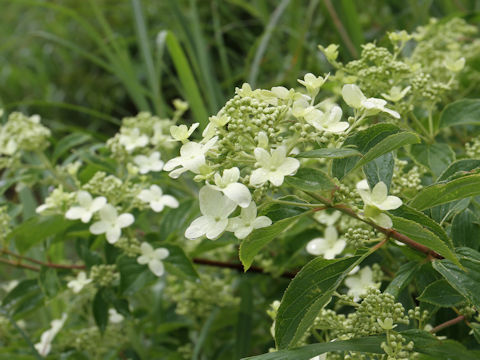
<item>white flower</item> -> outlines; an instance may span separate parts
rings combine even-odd
[[[160,160],[160,154],[157,150],[148,156],[142,155],[138,155],[134,157],[133,162],[138,166],[140,174],[145,174],[149,172],[157,172],[163,170],[164,162]]]
[[[134,222],[134,218],[132,214],[126,213],[119,215],[115,207],[107,203],[99,212],[100,217],[100,221],[94,223],[89,227],[90,232],[97,235],[105,233],[107,241],[112,244],[118,241],[121,235],[121,229],[129,226]]]
[[[393,86],[395,87],[392,87],[389,93],[389,94],[382,93],[381,95],[386,99],[393,102],[397,102],[404,98],[406,94],[410,91],[411,87],[412,86],[408,86],[403,89],[403,90],[399,87],[397,86]]]
[[[361,180],[357,185],[357,189],[364,203],[364,216],[374,221],[378,225],[385,228],[391,228],[393,224],[389,216],[381,212],[383,211],[396,209],[402,205],[402,200],[395,196],[388,196],[388,190],[386,184],[381,181],[375,185],[371,192],[367,180]]]
[[[386,320],[382,320],[379,318],[377,318],[377,321],[381,328],[385,330],[391,330],[397,326],[398,325],[394,325],[393,319],[389,317],[388,317],[384,319]]]
[[[325,225],[329,226],[333,226],[341,216],[341,212],[337,210],[336,210],[331,213],[327,213],[326,211],[319,211],[314,214],[314,218],[319,222]]]
[[[68,219],[73,220],[80,219],[83,223],[88,223],[95,212],[99,211],[107,202],[106,198],[102,196],[92,199],[92,196],[86,191],[77,191],[77,199],[79,206],[72,207],[66,212],[65,217]],[[36,212],[41,212],[39,208]]]
[[[124,316],[117,312],[114,308],[110,308],[108,312],[109,314],[109,322],[115,324],[121,323],[124,319]]]
[[[210,139],[215,136],[216,130],[217,128],[221,128],[223,127],[231,120],[230,116],[222,115],[224,116],[218,116],[214,115],[216,116],[210,116],[209,118],[209,122],[205,128],[202,134],[203,138],[204,138],[203,141],[206,141]]]
[[[160,248],[154,249],[148,242],[142,242],[140,249],[142,253],[137,259],[138,263],[143,265],[147,263],[149,268],[158,278],[164,274],[164,266],[162,261],[169,256],[169,251],[165,248]]]
[[[349,126],[349,122],[341,122],[342,112],[341,108],[335,104],[325,115],[321,110],[313,109],[307,112],[304,116],[306,121],[317,129],[328,132],[336,133],[340,133],[346,130]]]
[[[286,146],[280,146],[269,154],[265,149],[257,147],[254,151],[256,159],[260,167],[252,172],[250,178],[250,185],[255,186],[260,186],[269,181],[275,186],[281,186],[285,176],[293,175],[299,167],[300,163],[297,159],[286,156]]]
[[[458,72],[462,70],[464,68],[465,64],[465,59],[466,58],[462,57],[456,60],[449,59],[445,60],[444,64],[447,69],[453,72]]]
[[[194,142],[188,142],[181,147],[180,152],[180,156],[172,159],[167,162],[164,167],[164,171],[171,171],[169,176],[173,178],[177,178],[186,171],[191,171],[195,173],[199,173],[200,169],[205,163],[205,155],[215,144],[218,138],[214,137],[205,144],[201,144]]]
[[[178,201],[173,196],[169,195],[163,195],[162,189],[157,185],[151,185],[149,189],[145,189],[141,191],[137,197],[142,201],[149,204],[152,209],[156,212],[161,212],[165,206],[172,208],[177,208],[179,205]]]
[[[353,84],[345,84],[342,89],[342,94],[343,98],[348,105],[353,108],[365,110],[366,115],[374,115],[380,112],[385,112],[398,119],[400,116],[397,112],[384,107],[387,103],[385,100],[376,98],[366,98],[362,92],[359,87]]]
[[[220,192],[215,190],[208,186],[203,186],[199,193],[199,197],[200,209],[202,216],[194,220],[185,232],[185,237],[189,239],[195,239],[205,235],[209,239],[215,239],[223,233],[227,227],[228,223],[228,217],[235,209],[237,205],[236,203],[225,196]]]
[[[313,255],[322,255],[326,259],[332,259],[343,251],[346,245],[346,241],[343,239],[338,239],[338,233],[335,227],[331,226],[327,226],[324,233],[324,238],[317,238],[313,239],[308,243],[306,248],[307,252]]]
[[[229,220],[227,230],[234,232],[235,236],[239,239],[243,239],[246,237],[255,229],[271,226],[272,222],[268,217],[264,216],[257,217],[257,210],[256,205],[253,200],[248,207],[241,209],[241,212],[240,216],[235,217]]]
[[[173,138],[178,141],[185,143],[189,137],[190,137],[193,132],[199,125],[199,123],[195,123],[189,128],[187,128],[187,126],[183,124],[178,126],[174,125],[170,127],[170,133]]]
[[[79,293],[83,288],[83,287],[92,282],[92,279],[89,279],[84,271],[80,271],[82,272],[79,272],[76,279],[72,280],[67,283],[67,287],[71,289],[75,293]]]
[[[324,84],[328,77],[328,75],[324,78],[320,76],[316,77],[313,73],[308,73],[304,76],[304,80],[297,80],[299,83],[306,87],[307,90],[309,94],[313,97],[317,95],[321,87]]]
[[[139,128],[135,128],[131,129],[123,129],[119,137],[119,143],[124,146],[127,152],[131,152],[138,147],[143,147],[147,145],[149,141],[148,136],[141,134]]]
[[[359,301],[361,296],[366,294],[369,288],[373,287],[377,289],[380,285],[380,283],[375,283],[373,279],[373,270],[368,266],[366,266],[356,273],[356,274],[348,276],[345,281],[345,285],[349,288],[347,294],[354,297],[354,301]]]
[[[311,360],[326,360],[326,357],[327,353],[323,353],[325,354],[318,355],[310,359]]]
[[[230,199],[236,203],[243,208],[248,207],[251,201],[251,195],[249,189],[243,184],[238,182],[240,175],[240,170],[236,167],[232,167],[234,168],[224,170],[222,177],[219,173],[216,173],[214,177],[215,185],[209,185],[214,189],[222,192]]]
[[[63,326],[67,318],[67,314],[64,313],[61,319],[53,320],[51,323],[51,328],[42,333],[40,340],[40,342],[34,345],[35,348],[41,356],[47,356],[51,349],[51,344],[53,340]]]

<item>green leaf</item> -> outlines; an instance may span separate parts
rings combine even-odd
[[[368,163],[363,167],[363,171],[365,175],[370,188],[373,188],[377,183],[383,181],[386,185],[389,190],[391,182],[393,176],[394,164],[395,164],[393,154],[391,153],[387,153],[373,160]]]
[[[433,268],[437,271],[447,280],[450,285],[472,303],[476,308],[480,308],[480,290],[479,286],[480,282],[480,253],[470,248],[457,248],[457,255],[461,264],[465,270],[463,270],[455,264],[448,260],[438,260],[433,262]]]
[[[169,252],[169,256],[163,261],[167,272],[171,273],[184,278],[194,281],[199,278],[198,274],[193,265],[191,261],[186,255],[182,248],[176,245],[170,244],[161,244],[161,247],[167,248]]]
[[[480,160],[476,159],[461,159],[463,160],[458,160],[450,164],[438,178],[437,180],[438,182],[446,180],[450,177],[458,173],[466,175],[472,170],[480,168]]]
[[[109,314],[108,312],[109,308],[108,304],[103,295],[104,289],[99,289],[96,294],[93,300],[92,306],[92,310],[95,322],[101,333],[105,332],[108,322]]]
[[[120,274],[120,292],[124,295],[128,296],[134,294],[156,279],[155,275],[149,270],[147,266],[138,264],[136,259],[125,256],[120,256],[117,260],[117,266],[119,270]]]
[[[42,267],[39,276],[39,283],[41,288],[46,296],[50,298],[54,297],[59,291],[61,287],[57,274],[57,272],[55,269],[47,267]]]
[[[474,360],[478,359],[478,355],[476,352],[468,351],[461,343],[451,340],[440,340],[435,336],[426,331],[414,329],[410,329],[400,333],[407,339],[407,342],[412,341],[414,344],[414,351],[423,354],[432,356],[436,360],[444,359],[447,360]]]
[[[423,213],[412,208],[406,205],[403,205],[399,208],[394,210],[390,210],[389,213],[395,216],[411,220],[422,225],[439,237],[444,243],[451,248],[453,248],[453,242],[442,227],[436,222],[432,219]]]
[[[462,125],[480,125],[480,99],[463,99],[454,102],[446,106],[442,112],[440,117],[439,128],[451,126]]]
[[[241,298],[236,326],[235,354],[234,358],[238,359],[249,354],[252,342],[253,318],[254,311],[253,288],[249,278],[244,277],[241,281],[239,288],[239,295]]]
[[[466,198],[468,197],[480,195],[480,174],[473,175],[470,175],[444,183],[439,183],[425,187],[421,190],[408,205],[420,211],[439,205]]]
[[[393,228],[399,232],[407,236],[416,242],[436,252],[446,258],[458,264],[458,260],[448,245],[442,241],[439,237],[432,232],[421,225],[421,224],[414,221],[399,217],[391,216],[393,223]]]
[[[186,56],[180,45],[178,40],[174,33],[168,31],[166,34],[166,45],[181,83],[187,100],[190,106],[196,122],[199,122],[202,129],[208,124],[208,114],[196,80],[193,75],[190,65]]]
[[[304,266],[291,282],[284,294],[279,308],[275,322],[275,340],[278,348],[282,349],[294,347],[313,323],[318,313],[330,300],[333,293],[352,269],[362,261],[365,255],[333,260],[328,260],[318,257],[314,259]]]
[[[36,215],[21,224],[15,228],[13,230],[7,237],[8,240],[14,241],[16,247],[20,253],[24,253],[33,246],[43,241],[52,236],[62,234],[68,227],[72,225],[72,222],[59,215],[46,216]]]
[[[388,286],[384,291],[390,294],[397,298],[401,291],[410,284],[413,278],[422,265],[417,262],[412,261],[402,265],[397,272],[395,276]]]
[[[289,185],[299,189],[303,191],[320,192],[325,191],[330,191],[334,189],[335,185],[328,175],[323,172],[323,171],[311,168],[300,168],[294,176],[285,177],[285,183]]]
[[[393,134],[386,137],[379,142],[368,150],[360,160],[358,161],[353,170],[360,167],[377,158],[392,151],[409,144],[414,144],[420,142],[420,138],[415,133],[409,132],[404,131],[399,133]]]
[[[472,248],[478,250],[480,246],[480,232],[479,219],[470,209],[466,209],[466,210],[458,214],[453,218],[451,230],[451,235],[455,246],[460,247],[464,246]]]
[[[371,337],[367,337],[348,340],[340,340],[329,342],[312,344],[289,350],[282,350],[242,359],[243,360],[308,360],[318,355],[335,351],[352,351],[368,353],[375,353],[380,354],[384,352],[379,345],[384,341],[384,336],[373,336]]]
[[[337,158],[337,159],[350,157],[355,156],[363,156],[360,152],[354,149],[348,148],[324,148],[322,149],[318,149],[301,153],[296,156],[298,158]]]
[[[436,179],[455,159],[455,154],[451,148],[447,144],[443,143],[435,143],[433,144],[416,144],[411,147],[411,154],[417,162],[427,167],[432,173]]]
[[[434,305],[442,307],[450,307],[458,305],[460,303],[465,301],[465,298],[454,289],[449,284],[446,280],[440,279],[430,284],[417,299],[417,300],[433,304]]]
[[[374,148],[378,144],[383,140],[389,136],[401,132],[400,128],[394,125],[382,123],[371,126],[364,130],[358,131],[348,137],[344,142],[344,146],[355,146],[360,153],[364,155],[368,153],[370,149]],[[359,161],[358,157],[350,157],[342,159],[334,159],[332,166],[332,176],[342,179],[347,174],[354,169],[356,165]],[[369,155],[369,159],[370,158],[374,155]],[[378,156],[382,155],[381,151]],[[389,150],[385,152],[392,151]]]
[[[80,145],[92,139],[90,135],[84,133],[78,132],[70,134],[63,138],[56,144],[55,149],[52,155],[52,163],[54,163],[63,155],[69,150],[76,146]]]
[[[250,235],[241,242],[239,252],[239,256],[246,272],[251,265],[254,258],[262,248],[296,222],[304,214],[302,214],[281,220],[268,227],[254,230]]]

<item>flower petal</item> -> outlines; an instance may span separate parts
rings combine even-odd
[[[162,260],[166,258],[170,255],[169,250],[165,248],[158,248],[154,250],[154,254],[156,259]]]
[[[189,239],[196,239],[202,236],[206,233],[211,221],[209,217],[205,216],[201,216],[193,221],[190,225],[186,230],[185,233],[185,237]]]
[[[157,276],[159,277],[163,275],[164,273],[164,266],[162,262],[158,260],[154,259],[155,260],[151,260],[148,264],[149,269]]]
[[[223,193],[230,199],[243,208],[248,207],[251,201],[251,194],[248,188],[243,184],[237,182],[231,183],[224,189],[223,188]]]
[[[106,237],[107,241],[111,244],[116,243],[119,239],[121,235],[121,231],[120,227],[116,226],[108,229],[106,233]]]
[[[105,233],[110,227],[108,222],[103,221],[100,221],[96,222],[89,227],[89,231],[93,234],[97,235]]]
[[[134,217],[132,214],[128,213],[123,213],[125,214],[122,214],[118,217],[116,222],[119,227],[122,228],[130,226],[134,221]]]
[[[73,206],[75,207],[71,207],[66,213],[65,216],[67,219],[74,220],[81,219],[85,214],[89,214],[89,212],[82,207],[77,206]],[[88,222],[90,219],[86,221],[83,222]],[[90,216],[91,218],[91,213]]]
[[[377,205],[379,209],[384,210],[391,210],[399,208],[403,203],[401,199],[395,196],[387,196],[386,200],[382,203]]]
[[[213,222],[206,232],[206,237],[211,240],[215,239],[222,234],[225,230],[228,224],[228,219],[225,218],[218,221]]]
[[[381,181],[376,184],[372,190],[371,194],[371,198],[374,204],[378,205],[382,203],[387,199],[388,189],[386,185],[383,181]]]

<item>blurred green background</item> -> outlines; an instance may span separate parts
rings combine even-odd
[[[59,1],[0,0],[0,106],[9,112],[16,109],[29,113],[40,113],[48,125],[65,132],[80,128],[89,131],[102,130],[107,137],[115,130],[120,118],[145,110],[163,116],[171,114],[171,101],[178,97],[188,100],[191,106],[190,119],[205,121],[208,116],[215,113],[233,93],[235,87],[247,80],[252,86],[269,88],[274,85],[294,86],[297,79],[307,72],[320,74],[329,71],[329,66],[317,48],[318,44],[337,43],[341,45],[340,60],[345,61],[356,57],[365,41],[383,41],[386,31],[405,29],[409,31],[435,17],[464,16],[473,24],[479,21],[480,0],[422,0],[418,1],[378,0],[278,0],[164,0],[160,1],[146,0],[67,0]]]

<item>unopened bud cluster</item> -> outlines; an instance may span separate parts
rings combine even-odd
[[[115,264],[102,264],[100,265],[95,265],[91,267],[90,272],[90,277],[93,281],[96,284],[100,287],[105,287],[114,285],[114,283],[118,281],[120,276],[118,272]]]

